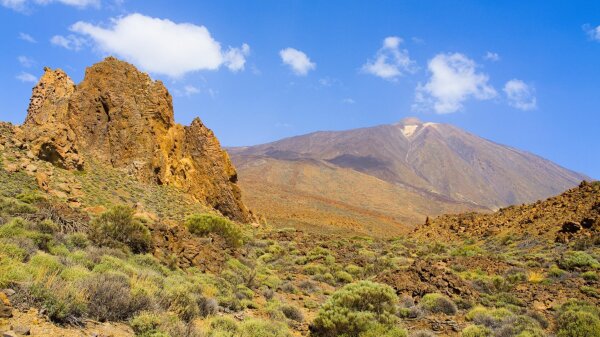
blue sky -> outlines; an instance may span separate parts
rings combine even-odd
[[[600,1],[290,1],[274,0],[246,1],[20,0],[0,0],[0,37],[3,47],[0,56],[0,119],[16,123],[23,122],[32,87],[45,66],[64,69],[77,83],[82,79],[85,68],[110,54],[128,60],[164,82],[174,97],[176,121],[187,124],[197,115],[214,130],[224,146],[256,144],[319,130],[338,130],[390,123],[412,115],[426,121],[450,123],[497,142],[533,152],[569,168],[600,179]]]

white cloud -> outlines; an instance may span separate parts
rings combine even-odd
[[[362,70],[367,73],[389,80],[394,80],[406,73],[413,73],[417,71],[416,62],[410,59],[407,49],[400,49],[400,45],[403,41],[400,37],[391,36],[384,39],[383,46],[377,52],[374,59],[369,59],[366,64],[363,65]]]
[[[535,95],[535,89],[524,82],[520,80],[516,79],[512,79],[506,83],[503,89],[507,97],[510,106],[512,106],[518,109],[526,111],[536,109],[537,107],[537,101]]]
[[[5,7],[18,11],[23,11],[26,9],[26,5],[27,1],[25,0],[0,0],[0,4]]]
[[[53,45],[59,46],[69,50],[79,51],[86,43],[86,40],[80,37],[71,34],[67,36],[56,35],[51,38],[50,41]]]
[[[31,35],[21,32],[19,34],[19,39],[23,40],[30,43],[37,43],[37,42]]]
[[[342,103],[349,104],[354,104],[357,102],[354,99],[350,98],[344,98],[343,100],[342,98]]]
[[[494,52],[487,51],[484,57],[484,59],[491,61],[496,62],[500,60],[500,57],[498,53]]]
[[[202,70],[217,70],[223,65],[234,71],[244,70],[245,58],[249,53],[250,47],[245,44],[240,48],[230,48],[226,51],[222,50],[220,43],[214,39],[206,27],[188,23],[176,23],[167,19],[154,18],[136,13],[126,16],[112,19],[110,27],[105,28],[81,21],[72,25],[70,29],[74,32],[88,36],[94,41],[95,47],[103,52],[113,54],[133,63],[148,72],[167,75],[176,78],[190,72]]]
[[[33,83],[37,83],[38,80],[37,77],[29,73],[25,72],[22,72],[16,76],[16,80],[17,79],[22,82],[26,83],[27,82]]]
[[[250,46],[244,43],[241,48],[230,48],[224,55],[225,63],[229,70],[236,72],[242,70],[244,70],[246,61],[246,56],[248,56],[250,52]]]
[[[600,41],[600,25],[596,27],[592,27],[588,24],[587,24],[583,26],[584,29],[592,40],[599,41]]]
[[[28,68],[34,65],[35,63],[36,62],[32,59],[26,56],[19,56],[17,59],[22,66]]]
[[[101,0],[0,0],[0,4],[5,7],[21,12],[28,12],[32,5],[46,5],[54,3],[59,3],[70,6],[76,7],[81,9],[89,7],[93,7],[100,8]]]
[[[200,89],[197,88],[197,87],[190,85],[186,85],[184,88],[184,93],[187,97],[188,96],[194,95],[200,93]]]
[[[429,61],[428,65],[428,69],[431,74],[429,81],[424,85],[418,84],[415,95],[415,102],[413,105],[413,110],[427,110],[432,109],[438,114],[452,113],[462,109],[464,101],[470,98],[481,100],[493,99],[497,94],[494,88],[488,84],[488,76],[483,73],[477,72],[477,64],[472,60],[460,53],[452,54],[439,54]]]
[[[417,37],[412,37],[411,39],[413,43],[418,44],[425,44],[425,40],[421,38]]]
[[[34,0],[34,2],[38,4],[45,5],[52,3],[58,3],[79,8],[94,7],[98,8],[100,5],[101,1],[99,0]]]
[[[284,64],[290,66],[292,70],[296,75],[303,76],[307,75],[310,70],[314,70],[316,68],[316,64],[312,62],[307,55],[303,52],[293,48],[287,48],[280,51],[280,56]]]
[[[329,77],[319,78],[319,84],[324,87],[331,87],[335,85],[340,85],[343,83],[338,79]]]

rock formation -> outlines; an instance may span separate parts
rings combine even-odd
[[[109,56],[103,61],[86,69],[84,80],[77,85],[61,70],[45,69],[45,73],[34,89],[23,130],[24,138],[29,141],[34,155],[59,167],[71,170],[84,170],[86,158],[100,161],[117,169],[125,170],[144,182],[175,186],[189,193],[199,200],[235,220],[245,222],[250,221],[250,213],[241,201],[241,192],[236,184],[237,174],[227,155],[212,132],[199,119],[195,119],[190,126],[183,126],[174,122],[172,98],[162,82],[153,80],[146,74],[139,71],[132,65]]]

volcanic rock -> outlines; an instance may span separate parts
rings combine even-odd
[[[197,117],[189,127],[175,123],[171,96],[161,81],[154,81],[145,73],[140,72],[132,65],[111,57],[86,69],[84,80],[77,85],[60,69],[52,70],[48,68],[34,89],[23,130],[23,139],[32,144],[31,151],[34,155],[59,167],[70,170],[84,170],[86,160],[92,159],[129,173],[144,182],[175,186],[187,192],[203,203],[219,211],[224,215],[238,221],[251,222],[250,213],[241,200],[241,192],[236,184],[237,174],[227,154],[221,147],[213,133]]]

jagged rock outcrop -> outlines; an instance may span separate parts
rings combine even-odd
[[[145,182],[176,186],[225,215],[237,221],[247,222],[251,220],[250,213],[242,202],[235,169],[213,133],[199,119],[195,119],[189,127],[175,123],[171,96],[161,81],[154,81],[145,73],[140,72],[132,65],[109,56],[103,61],[88,68],[83,81],[77,85],[61,70],[47,69],[34,90],[23,129],[24,138],[31,143],[31,150],[34,155],[65,169],[84,169],[85,158],[93,158],[113,167],[124,170]]]
[[[32,151],[41,159],[51,162],[60,168],[82,170],[84,163],[77,147],[74,133],[68,124],[69,106],[69,99],[75,91],[75,84],[61,69],[53,70],[45,68],[45,72],[33,91],[24,125],[26,126],[24,135],[25,139],[30,142]]]

